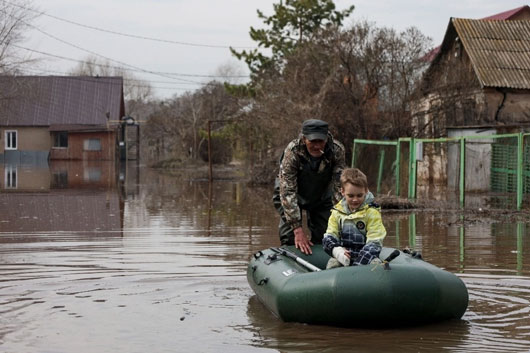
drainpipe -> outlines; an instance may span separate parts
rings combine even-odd
[[[503,90],[497,89],[498,92],[502,93],[503,97],[502,101],[501,102],[497,109],[496,113],[495,114],[494,120],[497,122],[498,122],[498,120],[500,112],[504,106],[504,105],[506,98],[507,94],[505,90]]]

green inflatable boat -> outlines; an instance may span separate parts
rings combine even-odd
[[[453,274],[401,251],[390,248],[383,248],[380,258],[386,260],[379,264],[344,267],[324,270],[329,257],[320,246],[314,246],[312,255],[304,255],[293,247],[273,248],[260,251],[252,255],[247,271],[247,280],[259,299],[277,316],[285,321],[340,326],[374,327],[412,325],[461,318],[468,306],[468,291],[462,280]]]

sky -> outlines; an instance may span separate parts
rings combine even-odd
[[[156,98],[165,99],[199,88],[207,82],[217,78],[223,72],[222,68],[229,67],[232,82],[244,82],[248,73],[246,65],[234,58],[228,47],[233,47],[238,50],[254,48],[257,44],[249,38],[249,27],[266,28],[257,15],[257,8],[267,15],[272,15],[273,4],[280,1],[256,0],[32,0],[32,8],[40,15],[31,22],[32,27],[26,35],[26,40],[20,44],[20,51],[38,60],[26,73],[32,75],[65,75],[89,56],[95,56],[114,65],[127,68],[129,73],[151,85]],[[365,20],[400,31],[412,26],[416,27],[424,34],[432,38],[434,47],[442,42],[450,17],[477,19],[516,8],[528,4],[522,1],[502,0],[393,0],[335,0],[336,7],[340,10],[352,5],[356,8],[344,24],[348,26],[356,21]]]

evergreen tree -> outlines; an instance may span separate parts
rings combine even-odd
[[[258,16],[269,28],[263,29],[250,28],[250,38],[258,43],[258,48],[251,50],[238,52],[230,47],[230,51],[240,60],[244,60],[251,73],[251,82],[246,88],[241,86],[224,85],[233,93],[252,95],[254,87],[256,87],[260,76],[264,71],[270,70],[281,71],[285,62],[285,58],[295,50],[297,46],[304,41],[309,40],[316,31],[327,26],[341,26],[343,21],[354,9],[353,5],[342,11],[337,11],[333,0],[285,0],[285,4],[281,0],[279,4],[273,4],[274,12],[273,16],[266,16],[262,11],[257,10]],[[262,53],[262,49],[269,51],[269,55]]]

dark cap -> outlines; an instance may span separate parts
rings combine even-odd
[[[310,140],[327,140],[328,127],[327,123],[321,120],[315,119],[310,119],[303,122],[302,127],[302,132],[303,136]]]

